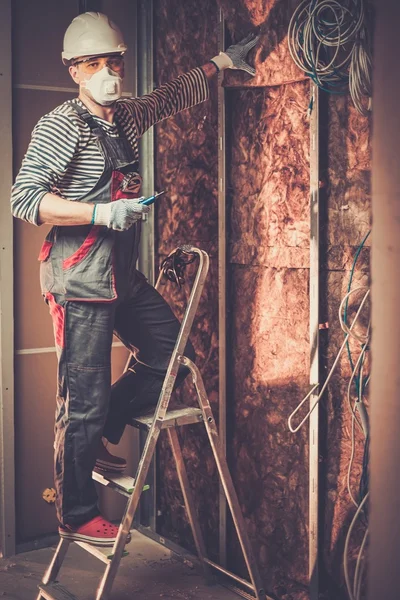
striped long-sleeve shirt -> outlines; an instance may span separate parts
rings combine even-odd
[[[71,200],[78,200],[86,195],[96,184],[104,169],[104,160],[96,144],[95,137],[86,123],[82,120],[74,109],[74,104],[84,105],[77,98],[64,103],[40,119],[33,131],[31,141],[12,189],[11,198],[11,207],[13,215],[38,226],[38,215],[40,202],[44,195],[50,192]],[[116,116],[133,150],[138,159],[138,140],[146,130],[156,123],[207,99],[209,91],[207,78],[201,68],[196,68],[140,98],[123,98],[116,102]],[[94,119],[101,125],[108,135],[118,137],[118,130],[117,126],[93,115]]]

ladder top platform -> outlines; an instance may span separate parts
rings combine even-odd
[[[167,412],[161,426],[161,429],[178,426],[187,425],[200,422],[203,420],[202,411],[200,408],[185,407],[185,408],[173,410]],[[154,412],[135,418],[131,422],[132,426],[142,429],[149,430],[153,422]]]

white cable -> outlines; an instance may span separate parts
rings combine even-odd
[[[362,349],[355,365],[352,372],[351,378],[350,378],[347,390],[347,399],[350,410],[354,417],[361,431],[365,431],[363,429],[362,423],[357,419],[355,411],[356,407],[356,403],[353,408],[351,401],[351,390],[355,376],[356,376],[358,369],[360,365],[364,359],[365,354],[367,350],[367,345],[365,344]],[[361,402],[361,398],[360,395],[356,402]]]
[[[358,600],[360,594],[362,581],[362,577],[363,571],[362,573],[361,566],[362,558],[364,550],[368,537],[369,533],[369,529],[367,529],[364,535],[361,545],[357,560],[355,571],[353,587],[353,593],[355,600]]]
[[[366,563],[366,561],[363,561],[361,565],[359,576],[359,580],[358,585],[356,592],[356,600],[362,600],[361,596],[362,586],[364,574]]]
[[[355,293],[361,290],[367,290],[366,294],[365,294],[361,304],[361,308],[364,305],[370,293],[370,289],[366,286],[358,286],[346,294],[342,300],[339,309],[339,319],[342,330],[347,334],[354,338],[362,344],[364,344],[367,342],[369,335],[369,330],[370,326],[368,324],[367,333],[362,335],[357,335],[344,321],[342,317],[343,308],[345,303],[350,296]]]
[[[318,396],[315,401],[312,407],[308,412],[300,423],[295,429],[292,425],[292,419],[298,412],[317,387],[320,386],[318,382],[308,393],[288,418],[288,427],[291,432],[294,433],[298,432],[303,425],[308,419],[317,405],[318,405],[323,394],[335,370],[341,355],[351,335],[358,337],[353,334],[353,328],[357,322],[361,312],[368,297],[370,292],[371,291],[367,288],[367,290],[354,319],[347,333],[343,343],[336,357],[332,367]],[[353,291],[355,291],[367,286],[361,286]]]
[[[371,107],[372,85],[372,62],[364,0],[303,0],[292,15],[288,30],[288,45],[291,56],[296,65],[314,79],[319,86],[333,92],[343,92],[348,81],[350,94],[357,109],[362,115],[367,115]]]
[[[360,504],[353,518],[351,523],[346,537],[344,553],[344,572],[346,584],[347,589],[350,600],[356,600],[353,594],[352,588],[350,583],[350,579],[348,565],[348,556],[349,544],[352,532],[355,524],[362,510],[365,503],[369,496],[369,491]]]
[[[351,446],[351,453],[347,473],[347,487],[349,495],[354,505],[357,507],[358,503],[352,494],[350,480],[355,452],[355,422],[366,437],[368,432],[365,432],[362,423],[357,419],[356,412],[357,403],[362,403],[362,388],[363,384],[362,367],[363,362],[367,349],[367,345],[364,345],[362,349],[355,365],[348,385],[347,396],[347,400],[352,417]],[[353,406],[351,402],[351,389],[355,376],[358,370],[361,363],[360,381],[359,384],[359,394],[357,399]]]
[[[351,490],[350,479],[351,473],[355,452],[355,418],[353,413],[352,421],[352,425],[351,440],[352,444],[351,449],[351,455],[347,472],[347,487],[349,495],[353,504],[357,507],[359,506],[358,502],[355,499],[353,495]]]

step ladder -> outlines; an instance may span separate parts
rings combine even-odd
[[[75,543],[107,565],[106,566],[94,600],[110,600],[112,587],[121,560],[125,554],[125,544],[143,491],[147,489],[145,481],[161,429],[166,429],[171,447],[198,556],[207,580],[212,583],[214,570],[221,572],[246,588],[258,600],[268,600],[263,587],[250,544],[241,510],[228,467],[219,439],[216,425],[200,372],[197,366],[183,354],[191,329],[208,272],[209,258],[206,252],[190,245],[174,249],[164,262],[156,286],[157,290],[167,279],[176,281],[180,286],[183,282],[186,265],[198,259],[197,271],[180,329],[163,384],[158,403],[153,413],[134,419],[132,425],[147,432],[147,437],[137,470],[135,479],[121,475],[93,472],[93,477],[97,482],[110,488],[128,498],[125,511],[114,546],[108,551],[83,542],[61,539],[40,585],[37,600],[79,600],[56,580],[70,544]],[[216,463],[220,479],[236,530],[250,578],[250,582],[235,575],[207,558],[205,545],[196,511],[178,437],[176,428],[197,423],[205,427]],[[180,364],[185,365],[190,371],[197,394],[198,408],[184,408],[167,411]]]

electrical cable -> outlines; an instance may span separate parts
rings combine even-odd
[[[349,342],[347,345],[348,357],[352,370],[352,374],[348,385],[347,398],[352,417],[351,444],[351,454],[347,474],[347,488],[352,502],[357,505],[351,489],[351,473],[353,465],[355,450],[355,423],[362,427],[365,437],[365,442],[359,490],[360,506],[364,505],[369,494],[368,485],[369,429],[367,412],[362,399],[370,380],[370,375],[364,380],[364,369],[366,353],[369,349],[369,345],[371,321],[369,319],[366,334],[361,336],[352,331],[349,335],[361,343],[361,350],[357,360],[354,365]],[[362,560],[368,537],[368,516],[367,505],[363,511],[366,529],[358,554],[355,569],[352,593],[351,590],[348,569],[348,553],[351,530],[349,530],[346,540],[344,555],[346,585],[351,600],[361,600],[361,595],[365,565]],[[361,287],[351,290],[356,264],[362,249],[371,232],[369,231],[363,239],[356,252],[351,271],[346,295],[342,302],[339,314],[342,329],[346,334],[350,331],[347,322],[348,304],[352,292],[357,292]],[[351,400],[351,390],[354,383],[356,388],[356,399],[353,406]],[[361,419],[361,424],[355,415],[357,411]],[[343,319],[341,313],[344,305]]]
[[[348,564],[348,560],[349,544],[352,532],[356,522],[363,509],[364,505],[369,497],[369,491],[361,502],[353,518],[351,523],[346,537],[344,553],[344,572],[346,584],[347,589],[350,600],[356,600],[354,596],[350,580]]]
[[[352,331],[359,318],[360,314],[371,291],[365,286],[360,286],[360,287],[352,291],[351,294],[362,288],[368,289],[362,300],[355,317],[350,327],[343,343],[337,355],[323,386],[311,408],[300,423],[295,429],[292,425],[292,419],[298,412],[317,387],[319,386],[319,383],[315,384],[313,387],[303,399],[291,414],[288,419],[288,424],[289,430],[293,433],[298,432],[303,425],[308,419],[317,405],[318,405],[329,382],[336,368],[342,353],[351,334],[354,335]]]
[[[288,420],[289,430],[293,433],[297,432],[310,416],[312,412],[319,402],[336,368],[343,351],[346,346],[352,371],[347,390],[347,400],[352,419],[351,440],[351,454],[347,472],[347,488],[352,502],[357,509],[346,538],[344,557],[344,564],[346,584],[350,600],[360,600],[364,570],[362,559],[368,536],[368,530],[365,534],[358,554],[353,584],[351,589],[348,567],[348,560],[349,544],[353,528],[361,512],[366,516],[365,525],[368,529],[368,513],[365,504],[369,495],[368,487],[369,437],[368,416],[363,401],[363,396],[370,380],[370,375],[364,380],[364,368],[366,354],[369,348],[371,322],[369,318],[365,333],[361,333],[355,329],[363,308],[370,294],[369,286],[361,285],[351,289],[357,261],[361,252],[370,233],[369,231],[357,249],[353,262],[347,292],[340,304],[338,315],[341,328],[345,334],[345,338],[322,388],[307,414],[297,427],[293,427],[292,420],[307,400],[319,386],[319,383],[313,386],[290,416]],[[362,473],[359,488],[360,503],[356,500],[351,489],[351,475],[355,454],[355,429],[356,423],[364,434],[365,440]],[[348,324],[348,308],[350,299],[354,294],[364,292],[360,305],[351,324]],[[354,364],[349,344],[350,338],[361,344],[361,350]],[[351,398],[351,392],[354,382],[356,382],[356,395],[354,405]],[[358,412],[360,420],[356,417]]]
[[[357,334],[353,331],[353,327],[349,328],[345,320],[344,315],[342,319],[343,307],[348,301],[349,297],[353,294],[363,289],[368,289],[366,296],[368,296],[370,291],[368,286],[361,285],[355,288],[347,293],[342,300],[339,309],[339,319],[342,330],[349,336],[347,337],[352,337],[358,341],[362,344],[368,343],[369,335],[369,325],[368,327],[367,334]],[[351,364],[353,370],[355,365]]]
[[[291,56],[296,65],[302,70],[322,89],[332,94],[341,94],[346,92],[348,88],[355,106],[361,114],[366,115],[371,108],[372,82],[372,55],[364,0],[307,0],[303,0],[296,9],[290,21],[288,31],[288,45]]]
[[[351,454],[347,472],[347,487],[349,495],[355,507],[359,507],[359,503],[355,499],[352,493],[351,488],[350,480],[352,468],[355,452],[355,419],[353,414],[352,423],[351,444]]]
[[[360,570],[359,573],[358,584],[356,592],[356,600],[362,600],[361,596],[362,586],[364,575],[364,574],[366,563],[365,559],[361,564]]]
[[[370,374],[364,381],[363,372],[366,352],[369,350],[369,340],[362,340],[362,358],[359,363],[359,368],[357,374],[357,363],[355,366],[352,356],[350,345],[347,344],[348,357],[352,370],[352,380],[355,384],[357,397],[357,401],[351,410],[357,410],[360,416],[363,427],[364,434],[366,435],[362,465],[362,471],[359,488],[359,497],[362,500],[368,492],[369,486],[369,429],[367,412],[363,401],[363,397],[370,380]],[[357,262],[361,252],[371,232],[371,229],[364,237],[355,254],[351,271],[347,291],[350,293]],[[350,296],[347,296],[344,308],[343,322],[347,323],[348,303]],[[350,388],[352,384],[350,381],[348,392],[348,400],[351,407],[350,394]],[[370,321],[368,327],[368,333],[369,335]],[[352,445],[355,440],[352,439]],[[349,492],[351,497],[353,495]]]
[[[357,560],[354,577],[353,588],[353,595],[355,600],[359,600],[361,588],[363,571],[361,569],[361,564],[365,546],[368,538],[369,533],[369,529],[367,529],[364,535],[360,548],[359,554]]]
[[[364,345],[361,351],[360,355],[354,368],[348,386],[347,397],[348,403],[352,417],[351,446],[351,454],[347,474],[347,488],[352,501],[355,506],[359,504],[355,499],[351,490],[350,480],[352,467],[355,453],[355,424],[357,423],[360,429],[364,434],[366,439],[368,436],[368,428],[363,419],[360,423],[356,415],[356,409],[359,408],[358,404],[362,404],[362,399],[358,398],[352,407],[351,401],[350,392],[355,375],[358,369],[359,363],[363,363],[365,358],[366,346]]]
[[[369,230],[361,242],[356,252],[354,257],[349,279],[347,290],[348,294],[350,292],[354,276],[356,265],[361,252],[364,247],[367,240],[371,233],[371,230]],[[347,348],[350,365],[353,370],[354,366],[350,349],[350,345],[348,343]],[[344,308],[344,314],[343,319],[345,323],[347,323],[348,303],[348,297]],[[355,380],[357,391],[358,394],[358,387],[359,385],[357,377]]]

